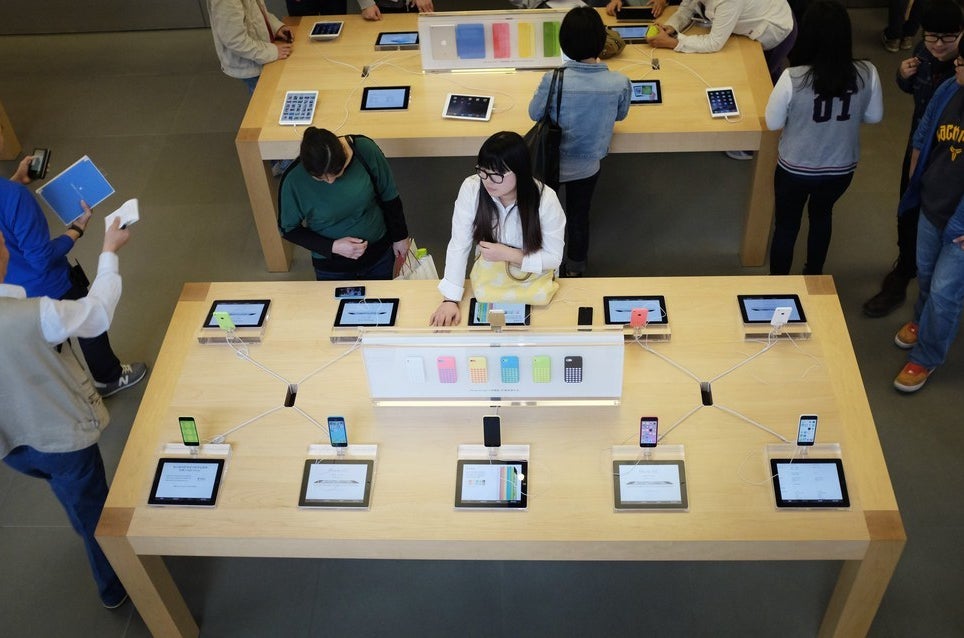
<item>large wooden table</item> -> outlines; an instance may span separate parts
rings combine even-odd
[[[664,439],[663,444],[684,444],[690,508],[686,513],[614,513],[610,447],[634,444],[640,414],[659,415],[663,431],[700,403],[699,387],[692,379],[634,343],[626,345],[623,402],[615,407],[502,407],[503,443],[530,443],[530,506],[525,513],[454,511],[453,498],[458,444],[480,442],[482,407],[373,407],[369,399],[360,352],[353,352],[301,386],[297,405],[320,421],[328,414],[345,415],[353,442],[379,444],[372,508],[365,512],[301,510],[296,506],[308,445],[325,441],[325,433],[291,410],[281,410],[229,436],[232,449],[216,509],[154,508],[145,504],[161,446],[179,440],[177,415],[195,414],[202,438],[210,438],[283,402],[285,385],[239,358],[226,346],[197,344],[196,331],[213,299],[272,298],[272,310],[265,343],[251,347],[251,356],[287,378],[298,379],[344,353],[348,345],[329,343],[334,311],[333,284],[311,282],[187,284],[183,290],[113,482],[97,536],[150,630],[157,636],[196,636],[198,629],[163,562],[162,555],[571,561],[786,560],[842,560],[839,580],[822,623],[821,636],[865,635],[902,551],[905,534],[840,306],[830,277],[759,277],[680,278],[565,280],[551,307],[533,310],[532,326],[573,326],[578,305],[594,305],[597,324],[602,322],[601,294],[665,294],[672,326],[672,341],[653,348],[707,380],[762,349],[761,343],[744,341],[735,296],[739,292],[797,292],[810,319],[813,339],[792,344],[785,341],[713,385],[715,401],[793,439],[799,413],[819,413],[818,442],[839,442],[853,505],[847,511],[776,511],[765,465],[764,446],[778,439],[721,410],[703,406]],[[438,298],[434,282],[367,282],[369,296],[401,296],[399,326],[423,327]]]
[[[521,71],[513,73],[422,73],[419,51],[375,52],[372,47],[379,31],[416,30],[416,14],[386,14],[381,22],[366,22],[358,15],[343,16],[345,26],[341,38],[326,42],[308,42],[307,35],[314,20],[305,18],[293,26],[296,47],[290,59],[266,65],[237,135],[236,146],[268,270],[287,271],[290,266],[292,245],[279,237],[276,218],[277,180],[272,179],[268,160],[297,157],[304,127],[281,127],[278,122],[285,93],[289,90],[319,90],[319,98],[313,124],[342,133],[363,133],[376,140],[388,157],[426,157],[475,156],[484,139],[500,130],[526,131],[533,125],[528,116],[528,104],[544,71]],[[772,87],[759,44],[744,37],[732,37],[721,51],[713,54],[684,54],[664,49],[657,50],[661,68],[653,71],[649,62],[654,50],[646,45],[629,45],[620,56],[606,62],[612,70],[621,71],[633,79],[661,79],[664,104],[633,107],[627,119],[617,123],[610,151],[614,153],[757,150],[740,252],[743,265],[758,266],[764,263],[772,216],[772,178],[779,132],[767,132],[763,113]],[[450,92],[495,95],[495,113],[487,123],[445,120],[440,117],[444,98]],[[360,111],[362,86],[411,85],[412,95],[409,110],[393,113]],[[710,118],[704,89],[708,86],[733,86],[743,118],[732,123]],[[364,80],[360,72],[366,64],[372,68]]]

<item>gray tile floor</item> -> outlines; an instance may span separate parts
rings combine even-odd
[[[55,173],[81,154],[90,154],[117,188],[113,203],[139,196],[143,219],[121,257],[126,290],[110,335],[124,360],[154,360],[182,284],[187,281],[310,279],[310,260],[299,250],[290,274],[265,272],[232,142],[248,98],[244,86],[220,74],[208,32],[193,30],[0,38],[0,95],[25,147],[51,146]],[[840,564],[834,563],[712,563],[610,564],[169,558],[168,564],[207,636],[479,635],[600,636],[649,632],[659,635],[814,636]],[[886,112],[884,123],[864,129],[862,161],[852,186],[835,210],[835,234],[826,271],[834,275],[909,537],[906,550],[870,634],[875,637],[964,636],[964,576],[962,480],[964,345],[955,344],[949,361],[917,396],[900,396],[889,385],[905,358],[891,343],[892,334],[909,315],[907,306],[890,318],[869,320],[859,310],[895,257],[894,214],[899,166],[911,110],[910,99],[898,92],[891,78],[900,56],[883,52],[877,42],[883,11],[854,10],[856,55],[871,57],[883,76]],[[740,268],[737,252],[750,168],[716,153],[608,157],[596,196],[590,269],[593,275],[680,275],[761,274],[765,268]],[[47,486],[3,468],[0,475],[0,634],[11,636],[145,636],[149,634],[131,604],[111,613],[100,607],[78,542]],[[462,177],[471,170],[472,158],[392,161],[414,235],[439,258],[443,256],[452,202]],[[113,423],[101,441],[109,473],[115,468],[144,388],[140,387],[108,400]],[[73,252],[92,269],[100,245],[90,235]],[[431,188],[415,188],[427,174],[433,175]],[[0,172],[10,174],[13,163],[1,163]]]

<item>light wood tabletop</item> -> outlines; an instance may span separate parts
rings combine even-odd
[[[197,627],[160,558],[164,555],[527,560],[842,560],[845,564],[822,626],[822,635],[852,636],[866,634],[904,545],[904,531],[839,303],[830,277],[703,277],[564,280],[550,307],[533,309],[532,327],[574,328],[578,306],[593,305],[596,327],[603,323],[602,295],[663,294],[666,299],[673,340],[644,347],[626,342],[622,404],[610,407],[501,407],[503,444],[530,444],[528,506],[525,512],[463,512],[453,508],[458,445],[481,442],[482,407],[374,407],[369,398],[361,352],[329,341],[335,311],[334,284],[311,282],[187,284],[183,290],[118,469],[97,536],[154,635],[197,635]],[[307,446],[328,441],[324,431],[294,410],[281,409],[226,437],[231,447],[216,509],[157,508],[145,504],[163,444],[179,441],[178,415],[195,415],[203,441],[282,404],[286,383],[236,355],[228,345],[198,345],[197,331],[213,299],[271,298],[271,312],[263,343],[249,346],[249,356],[285,379],[295,381],[317,372],[299,386],[297,406],[322,424],[331,413],[346,417],[351,442],[378,444],[372,504],[369,511],[307,510],[297,507]],[[721,408],[732,410],[794,441],[798,414],[819,413],[818,442],[840,443],[852,505],[847,511],[776,511],[764,448],[781,440]],[[612,477],[612,446],[637,444],[639,416],[658,415],[666,444],[684,445],[689,502],[688,512],[614,512]],[[798,293],[814,336],[808,340],[783,341],[713,383],[714,405],[701,407],[699,384],[665,358],[707,381],[759,353],[766,343],[744,340],[736,293]],[[400,297],[399,327],[424,328],[439,298],[434,282],[366,282],[369,296]]]
[[[359,15],[339,16],[345,23],[343,33],[337,40],[318,42],[307,40],[313,19],[303,18],[293,28],[296,48],[289,59],[266,65],[235,140],[268,271],[286,271],[290,267],[291,245],[280,238],[276,222],[276,186],[265,160],[296,158],[305,127],[282,126],[278,123],[285,93],[291,90],[319,91],[313,124],[342,134],[363,133],[376,141],[388,157],[474,156],[487,136],[504,129],[525,133],[533,124],[528,115],[528,105],[545,70],[495,72],[423,73],[419,51],[374,51],[374,43],[379,32],[417,29],[416,14],[386,14],[381,22],[365,22]],[[764,263],[773,207],[772,181],[778,133],[765,130],[765,107],[772,87],[759,43],[736,35],[714,54],[686,54],[634,44],[605,64],[633,79],[660,79],[664,103],[631,107],[629,117],[615,125],[611,153],[757,150],[741,248],[742,264],[756,266]],[[447,93],[494,95],[494,112],[489,122],[467,122],[440,117]],[[409,109],[396,112],[360,111],[363,87],[411,85]],[[728,121],[710,117],[705,91],[708,86],[733,86],[742,117]],[[659,70],[652,69],[652,56],[659,59]],[[615,25],[615,19],[604,15],[605,22]]]

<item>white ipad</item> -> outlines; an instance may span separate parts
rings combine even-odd
[[[309,125],[312,123],[318,92],[316,91],[287,91],[279,120],[279,124],[284,125]]]
[[[309,459],[305,461],[299,507],[306,507],[366,509],[370,506],[374,461],[369,459]]]
[[[707,98],[712,118],[721,118],[740,115],[736,101],[734,91],[732,87],[715,87],[706,89]]]
[[[479,121],[486,121],[490,119],[494,102],[494,98],[490,96],[485,96],[454,94],[448,94],[446,98],[442,113],[443,118]]]
[[[331,40],[340,36],[344,23],[341,21],[319,21],[314,24],[308,38],[314,40]]]
[[[392,87],[364,87],[361,104],[361,110],[365,111],[370,110],[404,110],[408,108],[410,90],[410,86],[396,86]]]
[[[417,31],[407,31],[405,32],[382,32],[378,34],[375,44],[375,50],[414,50],[419,48],[419,35]]]
[[[614,500],[616,510],[662,509],[686,510],[688,505],[684,464],[681,460],[642,460],[613,460]]]

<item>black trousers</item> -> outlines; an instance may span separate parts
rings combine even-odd
[[[850,185],[854,173],[835,176],[801,176],[789,172],[778,165],[774,177],[775,199],[775,226],[770,255],[770,274],[781,275],[789,274],[791,269],[795,242],[800,228],[804,206],[807,205],[809,224],[806,261],[802,274],[822,274],[824,263],[828,252],[832,229],[832,207]]]
[[[589,227],[589,214],[593,195],[599,175],[599,171],[589,177],[562,183],[559,190],[564,190],[565,198],[566,228],[566,249],[568,261],[584,265],[587,260],[588,254],[590,232]]]

